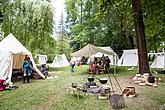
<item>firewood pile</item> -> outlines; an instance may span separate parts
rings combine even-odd
[[[132,78],[134,80],[135,84],[139,84],[141,86],[150,86],[157,87],[158,86],[158,82],[162,81],[161,80],[160,78],[157,78],[153,76],[150,76],[149,73],[144,73],[143,75],[139,74],[135,74],[137,75]]]

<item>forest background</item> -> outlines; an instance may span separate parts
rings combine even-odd
[[[71,52],[78,50],[86,45],[86,44],[91,43],[97,46],[111,46],[120,56],[123,49],[129,49],[136,48],[135,33],[133,17],[133,13],[131,0],[106,0],[111,2],[106,2],[103,0],[65,0],[65,10],[68,17],[64,19],[62,14],[60,20],[58,34],[57,35],[58,40],[55,40],[55,37],[53,35],[53,26],[55,25],[53,19],[53,11],[52,6],[50,0],[0,0],[0,13],[1,35],[1,40],[5,37],[10,33],[11,33],[27,48],[34,54],[47,54],[51,62],[56,54],[65,53],[69,59]],[[146,41],[148,52],[161,52],[164,48],[162,45],[165,40],[165,35],[164,37],[165,29],[165,24],[164,20],[165,16],[165,0],[141,0],[141,4],[143,13],[143,17],[145,28]]]

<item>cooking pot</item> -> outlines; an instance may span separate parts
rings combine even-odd
[[[88,77],[88,81],[91,82],[93,82],[95,78],[93,77]]]
[[[106,84],[108,80],[107,78],[100,78],[99,80],[101,84]]]
[[[148,76],[148,79],[147,79],[149,83],[155,83],[155,76]]]
[[[101,84],[106,84],[108,80],[107,78],[100,78],[100,79],[96,77],[94,78],[98,79]]]

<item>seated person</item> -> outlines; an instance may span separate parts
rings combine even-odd
[[[105,63],[102,61],[100,61],[100,69],[99,67],[100,73],[104,73],[105,71]]]
[[[80,66],[80,61],[78,60],[76,60],[75,63],[77,66]]]
[[[91,64],[93,63],[89,64],[88,72],[91,73],[95,72],[94,71],[93,64]]]
[[[93,64],[94,72],[95,74],[99,74],[99,63],[96,61],[95,60]]]
[[[104,69],[105,67],[105,63],[102,61],[100,61],[100,68]]]
[[[49,69],[46,68],[46,64],[42,64],[40,70],[42,74],[46,77],[48,76],[48,71],[47,70]]]

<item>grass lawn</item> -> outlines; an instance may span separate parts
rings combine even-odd
[[[112,109],[108,100],[98,100],[96,95],[94,94],[86,94],[85,97],[80,97],[80,99],[77,98],[76,95],[67,93],[72,82],[76,82],[80,84],[85,84],[83,83],[87,82],[87,78],[90,74],[86,74],[87,65],[82,67],[77,67],[76,66],[74,75],[71,78],[69,66],[65,68],[59,69],[50,69],[52,77],[53,76],[58,76],[58,78],[50,79],[42,80],[44,79],[30,79],[30,83],[28,84],[22,84],[22,80],[21,79],[18,81],[14,82],[15,85],[19,87],[19,88],[15,90],[7,91],[0,92],[0,110],[110,110]],[[137,72],[137,70],[130,71],[126,70],[129,68],[120,67],[116,67],[116,76],[119,81],[119,82],[123,89],[127,86],[134,86],[136,90],[137,96],[138,97],[130,98],[125,98],[126,106],[127,107],[122,110],[159,110],[161,106],[165,103],[165,75],[159,74],[158,76],[162,78],[164,82],[161,82],[157,88],[146,86],[139,86],[135,84],[134,83],[131,79]],[[120,92],[119,88],[112,75],[111,73],[110,75],[115,89]],[[103,74],[96,76],[100,78],[109,76],[108,75],[108,74]],[[95,80],[96,83],[99,84],[99,80]],[[111,69],[111,72],[113,72],[113,69]]]

